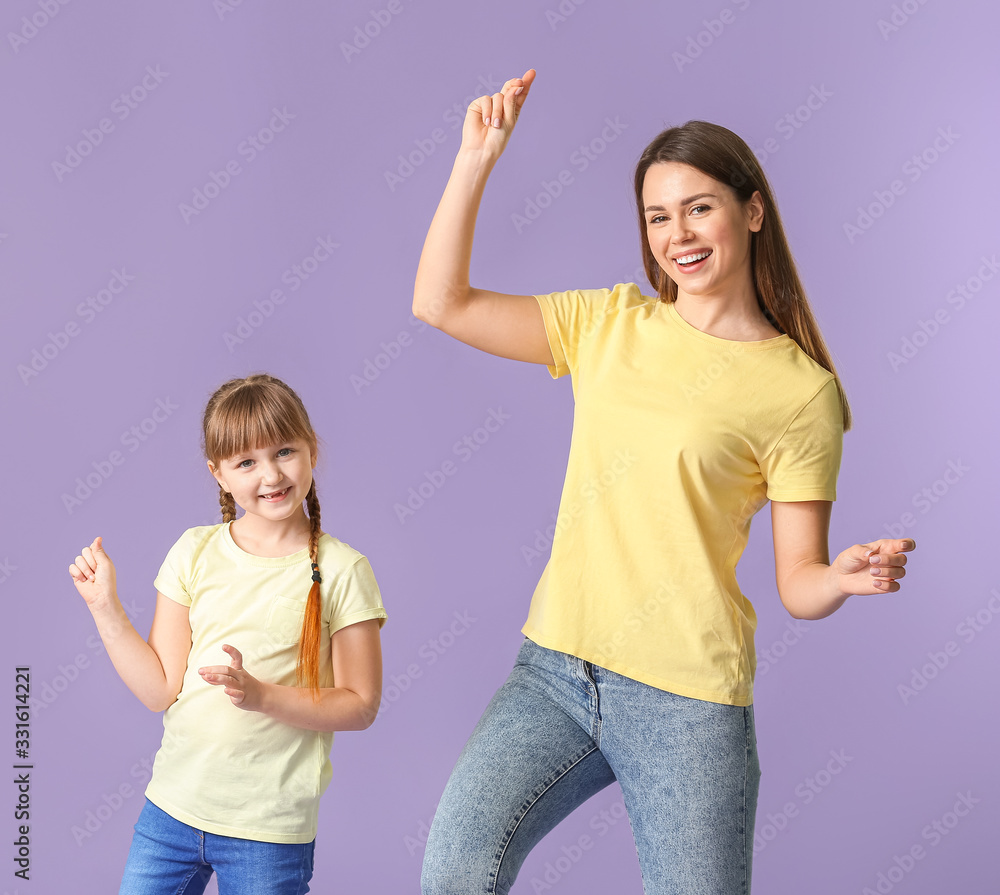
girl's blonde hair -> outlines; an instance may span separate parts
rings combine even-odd
[[[217,466],[223,461],[247,450],[254,450],[291,440],[301,439],[307,442],[313,455],[317,452],[318,442],[303,403],[297,394],[281,380],[267,374],[261,373],[226,382],[216,390],[209,400],[203,416],[203,447],[207,459]],[[320,507],[314,480],[305,500],[310,524],[309,554],[313,577],[306,605],[296,670],[298,684],[309,688],[316,699],[319,693],[319,657],[321,618],[320,583],[318,571],[318,544],[321,533]],[[220,485],[220,503],[224,523],[236,519],[234,497]]]

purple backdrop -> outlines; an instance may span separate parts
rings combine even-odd
[[[759,893],[998,892],[987,858],[1000,820],[995,714],[984,682],[997,672],[1000,587],[986,548],[997,496],[995,339],[997,330],[996,5],[917,0],[815,4],[732,0],[664,4],[571,0],[501,4],[361,0],[280,7],[255,0],[156,4],[15,0],[3,9],[4,196],[0,209],[5,490],[0,582],[10,696],[17,666],[31,666],[30,819],[6,818],[5,842],[29,825],[30,881],[4,874],[6,893],[115,892],[161,727],[118,680],[65,570],[82,545],[103,534],[129,612],[145,634],[154,610],[153,575],[183,529],[217,520],[215,489],[199,451],[198,419],[207,395],[224,379],[262,369],[282,377],[301,393],[324,443],[318,476],[326,529],[370,556],[387,604],[383,713],[370,731],[336,735],[333,782],[322,804],[314,892],[417,892],[425,831],[452,765],[478,715],[511,666],[560,495],[573,409],[569,378],[553,383],[544,369],[484,355],[416,322],[408,310],[421,243],[458,147],[466,103],[533,66],[539,73],[517,131],[486,192],[473,259],[473,282],[503,291],[533,292],[641,281],[629,177],[640,150],[663,127],[702,117],[740,132],[762,157],[813,304],[853,404],[830,548],[903,533],[919,542],[901,595],[854,600],[828,621],[795,623],[781,607],[774,584],[768,513],[759,516],[739,576],[760,617],[756,709],[763,771],[754,877]],[[616,787],[588,801],[530,855],[515,892],[641,892],[636,858]],[[455,475],[433,475],[450,459]]]

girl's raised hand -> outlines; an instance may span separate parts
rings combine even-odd
[[[113,563],[104,551],[100,535],[90,546],[82,548],[81,555],[77,556],[75,562],[69,566],[69,572],[78,591],[92,610],[102,608],[108,603],[117,598],[115,569]]]
[[[508,79],[501,92],[490,96],[483,96],[473,101],[468,108],[463,128],[461,151],[478,152],[483,153],[488,161],[495,162],[503,152],[536,74],[535,69],[529,69],[522,78]]]
[[[880,539],[872,543],[855,545],[844,550],[834,561],[832,565],[841,578],[841,588],[843,592],[858,595],[867,595],[893,593],[900,590],[899,579],[905,575],[906,553],[915,550],[915,542],[911,539]]]
[[[223,686],[225,693],[237,707],[247,711],[260,711],[262,705],[263,685],[243,668],[243,660],[241,651],[225,643],[221,648],[231,656],[230,666],[210,666],[199,668],[198,672],[207,683],[217,686]]]

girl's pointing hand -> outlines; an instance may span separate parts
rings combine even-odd
[[[225,644],[221,648],[230,655],[232,660],[229,666],[208,666],[199,668],[198,672],[206,683],[217,686],[223,686],[225,693],[237,707],[247,711],[261,711],[263,692],[263,685],[243,668],[243,658],[241,652],[235,647]]]

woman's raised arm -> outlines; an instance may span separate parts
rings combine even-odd
[[[469,269],[477,213],[490,172],[504,150],[536,73],[530,69],[523,77],[507,81],[501,93],[478,98],[469,106],[463,128],[462,143],[443,195],[429,229],[417,271],[412,310],[416,316],[457,339],[492,354],[517,360],[545,364],[553,363],[539,307],[532,295],[509,295],[469,286]]]

